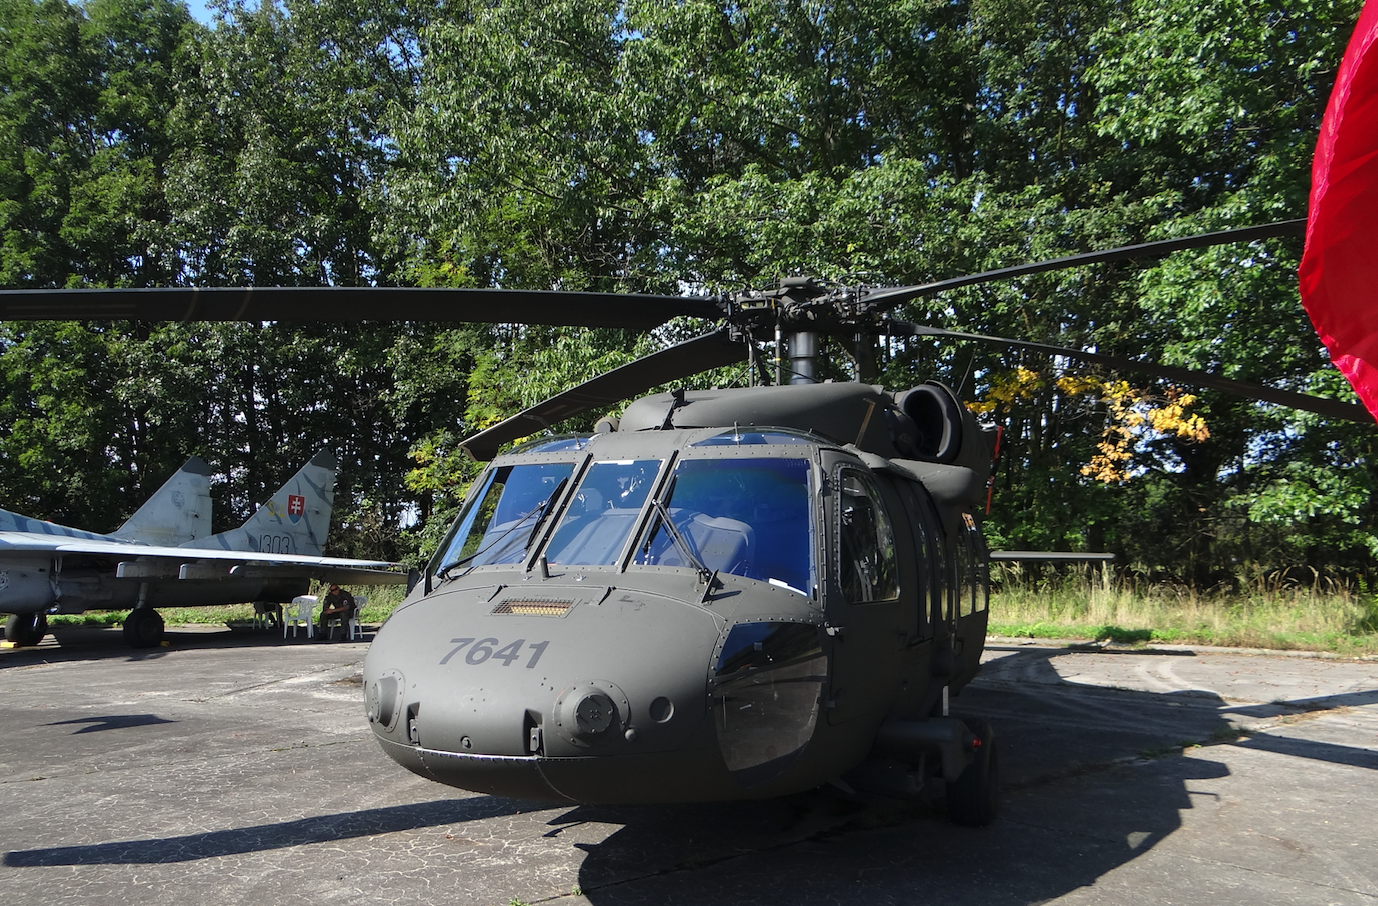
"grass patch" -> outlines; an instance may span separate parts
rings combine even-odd
[[[199,607],[157,608],[167,626],[188,625],[223,625],[230,622],[249,622],[254,614],[252,603]],[[361,614],[361,622],[368,624],[381,624],[401,602],[405,596],[405,586],[360,586],[347,588],[353,594],[366,596],[368,600]],[[90,611],[81,614],[49,616],[49,626],[117,626],[122,624],[129,611],[122,609],[110,611]],[[322,588],[312,592],[323,595],[326,589]]]
[[[1303,588],[1267,590],[1241,595],[1212,595],[1171,587],[1131,589],[1084,577],[1036,585],[1012,580],[996,568],[996,577],[1002,579],[992,591],[989,630],[995,636],[1111,642],[1130,645],[1185,644],[1329,652],[1349,656],[1378,655],[1378,597],[1338,589],[1324,592]],[[232,605],[159,609],[167,625],[212,624],[252,620],[252,604]],[[367,624],[381,624],[406,597],[403,586],[350,587],[352,593],[369,597],[360,619]],[[114,626],[122,624],[128,610],[49,616],[52,626]]]
[[[1166,643],[1330,652],[1350,656],[1378,654],[1378,598],[1343,589],[1281,588],[1238,594],[1209,594],[1174,587],[1124,588],[1113,582],[1088,577],[1070,578],[1058,583],[1026,584],[996,571],[1002,580],[991,593],[990,632],[995,635],[1035,638],[1110,641],[1134,645]]]

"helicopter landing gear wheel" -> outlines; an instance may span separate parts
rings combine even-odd
[[[149,609],[135,609],[124,619],[123,630],[126,641],[131,647],[142,648],[157,646],[163,639],[164,621],[156,611]]]
[[[967,826],[984,826],[990,824],[996,815],[998,788],[998,761],[995,737],[991,726],[987,721],[967,720],[966,724],[979,742],[974,759],[956,780],[947,783],[946,798],[949,817],[956,824]]]
[[[17,647],[26,647],[38,645],[47,633],[48,629],[46,615],[41,614],[21,614],[11,615],[6,622],[5,633],[6,640],[12,643]]]

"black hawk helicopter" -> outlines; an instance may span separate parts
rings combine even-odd
[[[830,286],[809,278],[784,279],[775,288],[710,298],[500,290],[301,288],[12,291],[0,293],[0,318],[362,321],[385,316],[405,320],[486,321],[498,310],[507,322],[648,329],[681,315],[718,320],[719,328],[583,383],[466,440],[478,460],[491,460],[417,584],[379,632],[366,657],[363,676],[366,718],[386,754],[420,776],[469,790],[531,799],[597,803],[657,803],[774,797],[832,782],[903,796],[944,796],[953,821],[983,825],[995,816],[998,757],[993,727],[952,715],[949,702],[977,675],[986,638],[989,559],[980,527],[996,451],[996,429],[980,423],[947,386],[931,381],[896,393],[871,384],[861,354],[855,383],[814,383],[819,336],[935,336],[1032,349],[1366,423],[1373,420],[1362,407],[1159,364],[1024,341],[965,333],[893,320],[889,313],[907,300],[963,286],[1084,264],[1163,255],[1181,249],[1301,233],[1302,220],[1080,255],[914,286],[875,289]],[[498,456],[502,445],[714,367],[756,359],[758,341],[777,340],[775,385],[646,395],[588,435],[539,439]],[[787,346],[791,380],[784,383],[780,350]]]

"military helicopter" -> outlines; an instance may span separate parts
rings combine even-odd
[[[0,293],[0,318],[377,319],[377,292],[387,292],[389,318],[479,322],[498,309],[507,321],[646,329],[681,315],[719,320],[719,328],[581,384],[466,440],[465,448],[488,464],[417,584],[379,632],[366,658],[363,676],[366,718],[388,756],[423,777],[470,790],[523,798],[594,803],[660,803],[772,797],[831,783],[905,796],[943,796],[954,822],[981,826],[995,817],[998,782],[997,736],[989,723],[953,716],[949,703],[978,672],[986,634],[990,559],[980,527],[1000,435],[979,421],[948,386],[930,381],[896,393],[870,384],[863,346],[871,334],[935,336],[1034,349],[1371,424],[1360,406],[1104,354],[905,323],[889,315],[902,302],[942,290],[1061,268],[1301,232],[1301,220],[1081,255],[914,286],[888,288],[844,287],[796,276],[774,287],[708,298],[524,291],[303,288],[15,291]],[[619,419],[603,418],[592,434],[539,438],[500,455],[502,445],[716,366],[759,360],[758,343],[775,340],[776,381],[772,385],[652,394],[633,401]],[[815,383],[819,336],[841,336],[858,345],[855,383]]]
[[[725,327],[578,386],[467,440],[466,446],[478,459],[491,459],[417,587],[380,632],[365,662],[366,713],[376,736],[390,757],[422,776],[462,788],[524,798],[601,803],[649,803],[771,797],[834,782],[900,795],[930,795],[941,785],[953,821],[981,826],[995,815],[998,765],[995,730],[986,722],[952,717],[949,701],[977,674],[986,634],[989,556],[979,526],[997,448],[997,429],[980,423],[947,386],[931,381],[897,393],[865,383],[813,383],[818,332],[935,335],[1034,348],[1368,422],[1360,407],[1102,355],[895,322],[886,314],[904,300],[952,287],[1055,268],[1297,231],[1292,223],[1082,256],[918,286],[868,291],[826,286],[805,278],[716,300]],[[660,393],[634,401],[619,420],[602,419],[593,435],[536,440],[495,458],[500,444],[667,381],[754,355],[751,339],[771,331],[788,336],[791,382],[750,388]]]

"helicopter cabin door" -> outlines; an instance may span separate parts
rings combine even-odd
[[[832,654],[829,697],[826,703],[829,723],[838,724],[859,718],[884,714],[890,709],[901,682],[902,659],[915,618],[915,583],[912,576],[912,558],[901,553],[913,548],[900,502],[885,476],[874,476],[869,469],[845,461],[829,464],[829,486],[832,492],[825,497],[828,543],[829,583],[827,616],[830,627]]]
[[[955,636],[954,640],[955,670],[951,686],[954,692],[958,691],[978,673],[987,630],[989,595],[989,560],[983,534],[973,514],[963,512],[955,545],[956,581],[953,585],[954,594]]]

